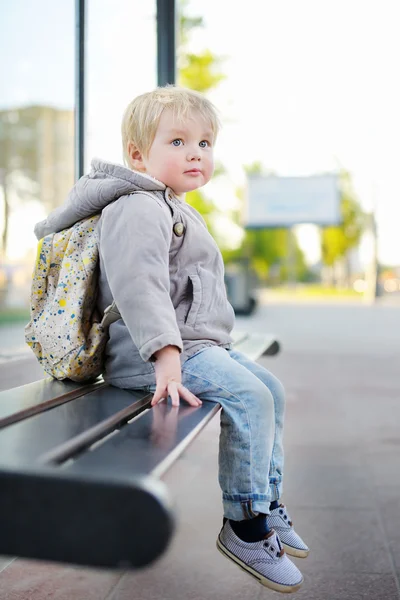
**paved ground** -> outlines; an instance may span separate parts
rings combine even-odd
[[[280,357],[262,359],[263,364],[281,378],[287,389],[286,452],[286,480],[284,496],[296,526],[312,549],[309,559],[296,561],[306,577],[303,587],[293,597],[306,600],[399,600],[400,558],[400,369],[399,308],[385,306],[371,307],[352,305],[285,305],[266,305],[250,320],[240,320],[239,325],[276,332],[284,344]],[[175,498],[179,520],[178,531],[169,550],[160,561],[147,570],[133,574],[101,572],[19,560],[0,559],[0,600],[127,600],[246,599],[277,598],[277,593],[268,591],[219,554],[215,548],[215,539],[221,522],[220,497],[217,481],[218,420],[213,421],[165,478]],[[0,382],[15,385],[40,376],[31,358],[0,364]]]

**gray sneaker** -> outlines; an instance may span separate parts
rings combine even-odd
[[[267,521],[269,528],[273,529],[277,532],[285,550],[289,555],[300,558],[308,557],[309,549],[302,539],[296,532],[293,527],[293,524],[285,505],[280,504],[280,506],[272,511],[267,517]]]
[[[263,585],[278,592],[289,593],[297,591],[303,582],[302,574],[285,553],[280,543],[278,535],[273,530],[265,536],[263,540],[252,543],[245,542],[236,536],[229,522],[226,521],[217,539],[217,547],[220,552],[240,566],[244,570],[255,577]]]

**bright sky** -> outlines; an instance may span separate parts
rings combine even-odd
[[[227,57],[222,67],[228,78],[210,95],[221,111],[224,125],[217,147],[217,156],[229,170],[229,180],[217,187],[222,206],[232,205],[234,187],[245,182],[242,165],[257,161],[281,175],[310,174],[320,171],[335,170],[341,165],[352,172],[357,193],[365,208],[370,209],[375,196],[380,236],[379,251],[382,262],[400,263],[399,223],[400,213],[398,172],[400,128],[400,85],[399,81],[400,41],[397,31],[400,0],[246,0],[241,11],[226,0],[189,0],[189,10],[194,15],[203,15],[206,27],[193,38],[193,49],[210,48],[215,54]],[[154,86],[156,82],[155,3],[136,0],[114,0],[111,12],[109,0],[89,0],[88,74],[88,157],[95,155],[121,163],[119,128],[123,108],[133,96]],[[11,3],[0,2],[0,71],[3,87],[0,93],[0,108],[35,102],[73,108],[74,66],[74,0],[56,3],[51,0],[15,0]],[[313,239],[309,237],[309,253],[313,254]]]

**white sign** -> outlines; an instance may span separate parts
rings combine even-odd
[[[297,224],[338,225],[342,220],[340,212],[340,193],[337,174],[327,174],[305,177],[287,177],[252,175],[248,175],[247,205],[244,218],[244,225],[247,228],[290,227]]]

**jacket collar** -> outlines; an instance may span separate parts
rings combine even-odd
[[[91,171],[95,173],[103,173],[109,176],[124,180],[131,183],[138,189],[142,189],[146,191],[166,191],[166,185],[149,175],[131,169],[121,165],[95,158],[91,161]]]

